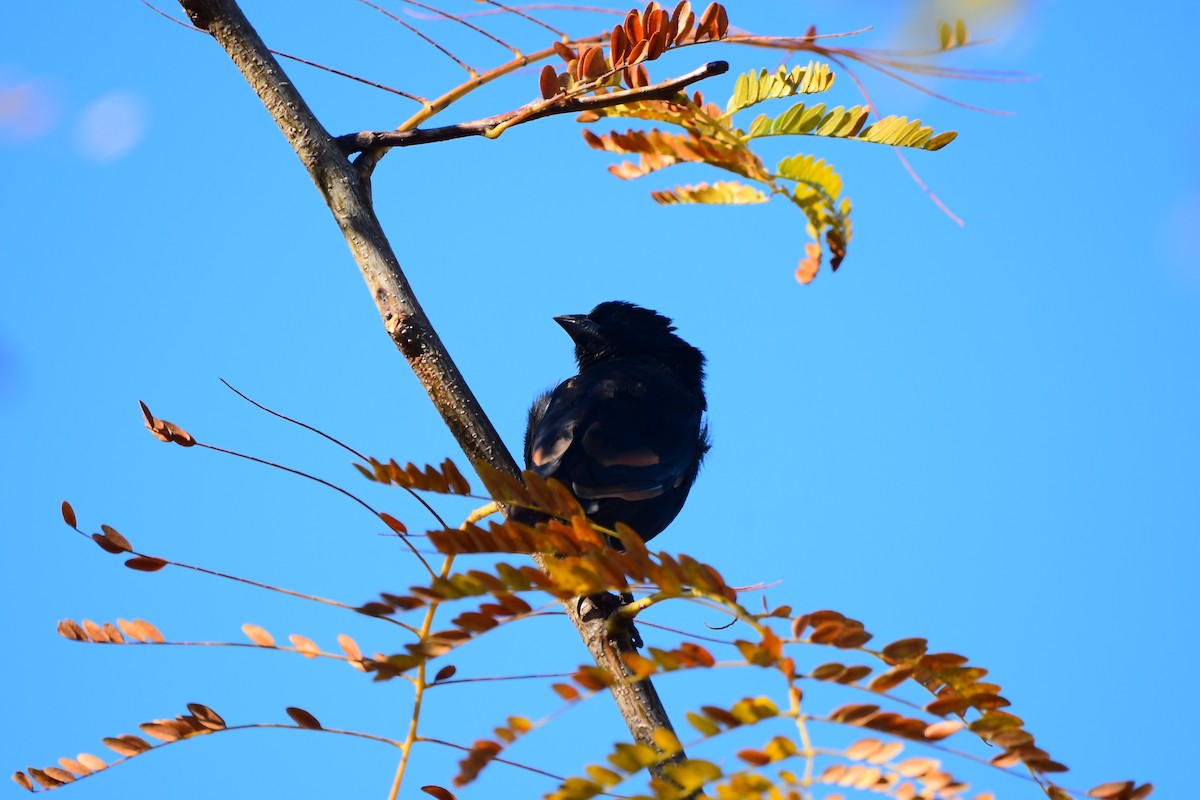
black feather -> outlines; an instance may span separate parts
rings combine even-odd
[[[627,302],[613,301],[600,304],[588,314],[555,317],[573,339],[580,373],[537,398],[530,409],[525,440],[526,467],[563,483],[577,497],[593,522],[609,528],[625,522],[647,541],[663,531],[681,510],[710,445],[705,423],[704,358],[701,352],[676,335],[670,319]]]

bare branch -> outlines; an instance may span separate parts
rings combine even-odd
[[[374,298],[387,331],[408,362],[474,468],[483,465],[518,476],[518,467],[461,375],[411,290],[370,202],[369,191],[333,137],[322,126],[234,0],[178,0],[194,25],[212,36],[224,48],[280,128],[323,195],[352,252]],[[606,612],[587,599],[563,604],[597,664],[626,679],[612,685],[613,696],[636,742],[657,748],[652,735],[657,728],[673,728],[650,680],[637,680],[619,656],[622,648],[630,647],[627,641],[608,636],[605,630]],[[671,760],[683,760],[682,752]]]
[[[473,136],[486,136],[501,128],[561,114],[576,113],[646,100],[669,100],[684,88],[703,79],[728,72],[728,62],[714,61],[686,74],[651,86],[612,92],[603,95],[583,96],[568,95],[540,101],[502,115],[464,123],[425,129],[362,132],[338,137],[336,141],[348,155],[381,147],[401,147],[445,141]]]

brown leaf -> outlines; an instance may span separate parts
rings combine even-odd
[[[303,728],[317,730],[323,729],[318,720],[309,712],[303,709],[296,707],[287,707],[286,712],[290,718]]]
[[[180,731],[173,725],[166,721],[157,721],[139,724],[139,728],[148,735],[165,742],[171,742],[176,741],[182,738]]]
[[[872,691],[881,692],[885,692],[901,684],[912,676],[914,669],[909,666],[897,666],[877,676],[870,682],[869,687]]]
[[[839,675],[835,678],[836,682],[843,684],[852,684],[870,675],[872,671],[871,667],[862,665],[848,667]]]
[[[589,80],[603,73],[603,54],[601,48],[593,47],[581,48],[578,64],[578,76],[580,80]]]
[[[357,608],[356,612],[370,616],[383,617],[388,616],[395,612],[395,609],[388,604],[376,601],[371,601]]]
[[[449,491],[453,494],[466,495],[472,494],[470,484],[451,459],[445,459],[441,466],[443,475],[447,479]]]
[[[846,667],[839,663],[833,662],[820,665],[814,668],[811,673],[812,678],[823,681],[835,679],[845,671]]]
[[[273,636],[263,628],[253,624],[247,623],[242,626],[243,633],[255,644],[262,647],[272,648],[276,646]]]
[[[920,658],[919,665],[923,668],[933,671],[937,671],[961,666],[967,663],[968,659],[966,657],[952,653],[935,653],[925,655]]]
[[[137,556],[124,562],[125,566],[134,570],[148,572],[155,572],[164,568],[168,562],[160,558],[149,556]]]
[[[156,438],[164,442],[172,442],[187,447],[193,446],[196,442],[190,434],[172,423],[157,418],[153,416],[145,403],[139,400],[139,404],[143,413],[146,426]]]
[[[879,706],[871,704],[849,704],[834,710],[830,715],[832,720],[853,725],[860,725],[879,713]]]
[[[771,763],[771,759],[766,753],[752,749],[744,749],[737,752],[737,756],[744,761],[753,766],[764,766]]]
[[[893,663],[918,658],[927,652],[928,644],[927,639],[914,637],[896,641],[884,647],[881,652],[885,660]]]
[[[1014,748],[1030,744],[1034,741],[1034,737],[1026,731],[1018,728],[1010,728],[1012,729],[1001,730],[990,737],[990,741],[997,745],[1007,748]]]
[[[628,54],[627,60],[629,64],[636,64],[646,59],[649,48],[649,40],[643,39],[632,46]]]
[[[62,785],[61,781],[49,776],[42,770],[30,767],[29,770],[29,776],[45,789],[52,789]]]
[[[68,502],[64,500],[61,505],[61,511],[64,522],[71,527],[77,529],[77,521],[75,513],[72,507]]]
[[[103,743],[115,752],[124,757],[132,757],[151,749],[151,745],[139,737],[127,734],[119,737],[106,737],[102,739]]]
[[[672,14],[670,28],[671,32],[670,39],[672,43],[680,43],[690,37],[693,24],[695,20],[695,15],[688,0],[682,0],[676,7]]]
[[[543,99],[550,99],[559,93],[559,86],[557,73],[553,66],[547,64],[542,69],[539,76],[539,88]]]
[[[422,791],[432,796],[438,800],[457,800],[457,796],[442,787],[434,785],[427,785],[420,787]]]
[[[67,619],[59,622],[57,628],[58,634],[69,640],[87,642],[88,638],[83,629],[79,624],[72,620]]]
[[[621,67],[627,65],[630,42],[623,26],[618,25],[613,28],[610,39],[610,56],[614,67]]]
[[[962,697],[956,694],[951,694],[933,701],[926,705],[926,712],[940,716],[944,716],[952,714],[961,714],[971,707],[971,701],[967,698]]]
[[[815,643],[822,644],[832,644],[845,630],[842,621],[829,621],[824,623],[815,624],[813,632],[810,636],[810,640]]]
[[[577,58],[577,53],[561,41],[554,41],[553,46],[554,50],[565,63],[569,63]]]
[[[189,711],[203,727],[212,730],[221,730],[225,728],[226,724],[219,714],[210,708],[201,704],[195,703],[189,703],[187,707]]]
[[[17,784],[28,791],[33,792],[34,790],[33,783],[27,774],[22,771],[15,771],[12,777]]]
[[[694,37],[694,41],[700,42],[707,38],[717,38],[718,34],[718,18],[720,7],[718,3],[713,2],[708,5],[700,17]]]
[[[458,669],[453,665],[446,665],[439,670],[436,674],[434,680],[435,683],[449,679],[455,675]]]
[[[642,18],[637,9],[631,9],[627,15],[624,24],[625,31],[631,45],[635,45],[645,39],[645,35]]]
[[[119,548],[118,552],[132,552],[133,549],[129,541],[121,534],[113,528],[107,525],[101,524],[101,528],[104,538],[115,547]]]

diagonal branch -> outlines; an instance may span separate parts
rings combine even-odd
[[[641,101],[671,99],[683,89],[696,82],[728,71],[728,62],[714,61],[684,75],[645,87],[612,92],[596,96],[563,96],[537,102],[504,114],[474,121],[433,128],[371,132],[363,132],[341,136],[336,139],[348,155],[383,147],[400,147],[432,143],[474,136],[490,136],[509,127],[556,115],[581,112]]]
[[[356,170],[331,135],[322,126],[234,0],[178,0],[195,26],[209,33],[223,47],[284,134],[325,199],[373,295],[387,331],[408,362],[468,459],[477,469],[483,465],[514,475],[520,474],[513,459],[452,360],[415,297],[370,202],[368,189],[357,179]],[[653,734],[657,728],[673,729],[650,680],[637,680],[621,659],[621,650],[629,647],[627,641],[607,635],[605,628],[606,611],[585,600],[563,603],[566,611],[598,665],[626,678],[612,686],[613,696],[636,742],[654,747]]]

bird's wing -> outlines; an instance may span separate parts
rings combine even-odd
[[[528,438],[527,457],[530,466],[567,484],[580,500],[616,498],[632,501],[653,498],[680,484],[696,466],[701,415],[699,401],[669,376],[654,368],[619,363],[576,377],[559,386],[544,403],[536,403],[530,417],[532,435]]]

